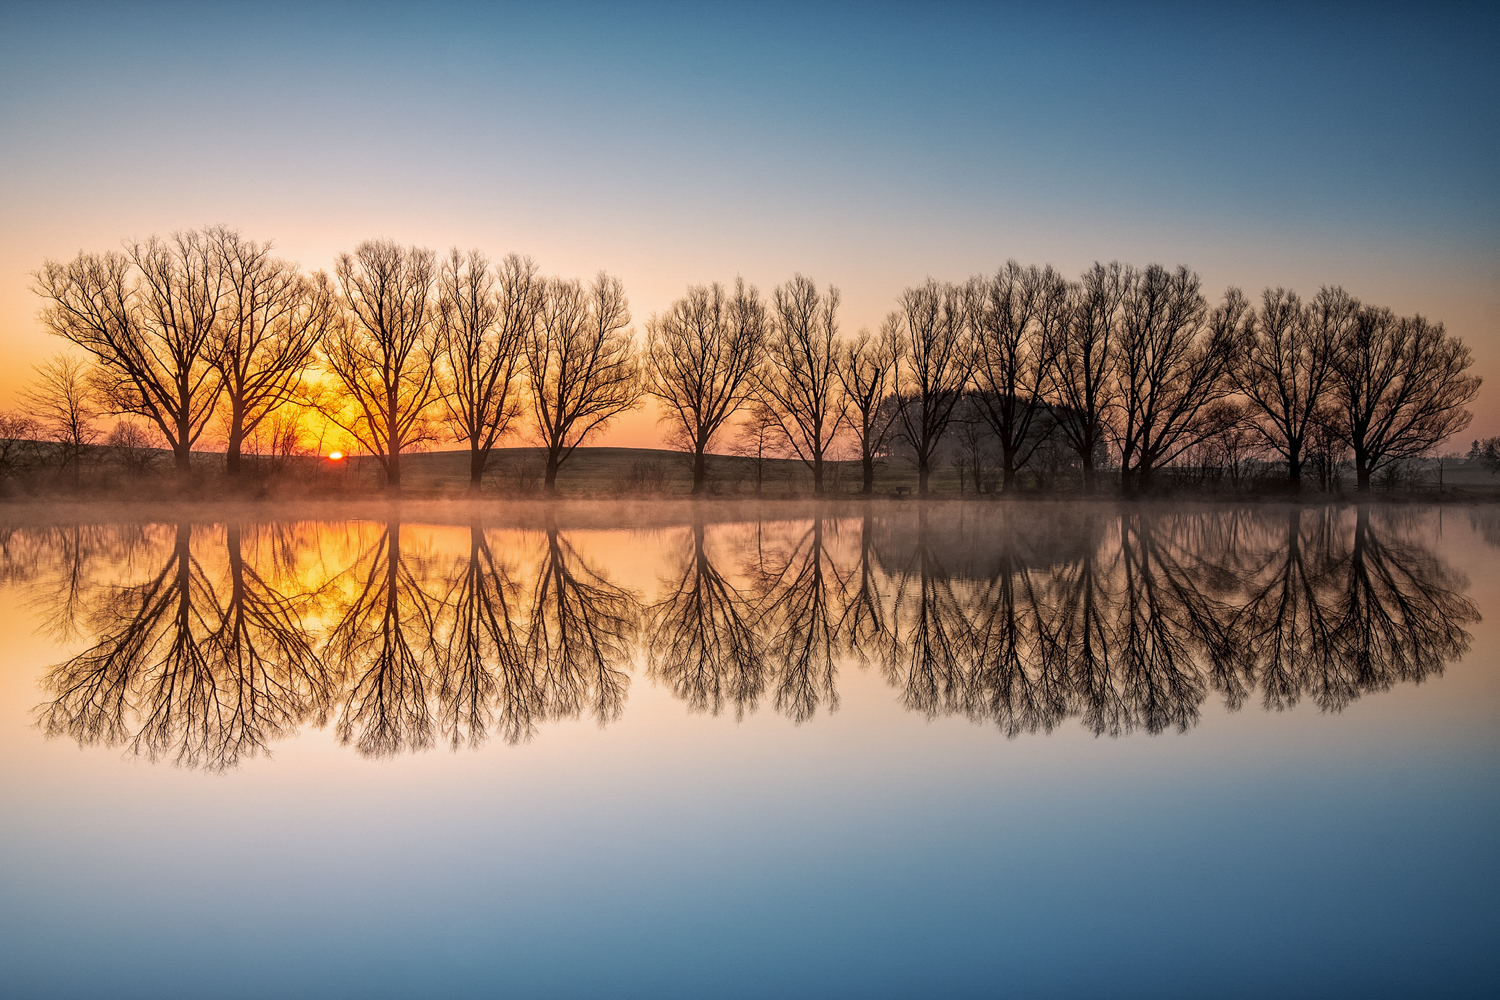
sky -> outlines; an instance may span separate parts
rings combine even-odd
[[[29,275],[46,259],[116,248],[124,240],[223,222],[314,270],[368,238],[532,255],[545,272],[586,278],[601,268],[623,278],[638,328],[692,284],[743,277],[766,292],[799,271],[842,290],[842,328],[876,327],[904,288],[930,277],[959,280],[1015,259],[1077,273],[1096,260],[1192,266],[1210,291],[1340,285],[1362,299],[1439,320],[1471,346],[1484,385],[1464,439],[1500,434],[1500,12],[1480,6],[887,4],[71,4],[0,2],[0,407],[14,406],[34,364],[63,345],[40,327]],[[661,437],[650,410],[622,419],[601,443],[653,446]]]

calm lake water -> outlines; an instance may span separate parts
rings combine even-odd
[[[1500,994],[1500,511],[1482,508],[1208,508],[890,504],[870,516],[723,521],[604,509],[511,528],[503,507],[472,523],[461,518],[93,522],[0,528],[0,791],[0,993],[7,997],[1462,997]]]

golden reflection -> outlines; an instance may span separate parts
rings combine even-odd
[[[903,707],[930,717],[959,715],[1014,735],[1050,731],[1073,718],[1098,735],[1191,729],[1213,696],[1233,711],[1253,700],[1278,711],[1306,701],[1335,712],[1363,695],[1435,675],[1466,652],[1477,609],[1460,593],[1467,584],[1442,562],[1400,512],[1309,508],[1202,511],[1068,509],[1044,515],[994,509],[946,519],[927,513],[733,524],[694,523],[637,539],[658,560],[657,593],[644,596],[612,582],[608,557],[582,555],[577,534],[554,523],[539,532],[372,522],[14,528],[0,533],[0,579],[26,588],[43,632],[88,647],[45,673],[37,723],[47,734],[200,768],[226,769],[308,726],[330,726],[339,741],[368,756],[529,740],[549,721],[587,716],[604,726],[624,712],[634,664],[692,711],[743,717],[763,704],[798,724],[838,707],[840,666],[874,667]]]

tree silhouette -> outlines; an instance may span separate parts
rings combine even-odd
[[[323,414],[347,432],[379,462],[391,490],[401,487],[401,454],[427,438],[427,411],[439,389],[434,356],[435,345],[433,288],[436,278],[435,256],[429,249],[401,246],[391,241],[366,241],[352,254],[341,254],[335,267],[347,319],[327,339],[323,362],[344,395],[321,400]]]
[[[532,260],[511,254],[494,270],[485,256],[475,249],[462,256],[455,247],[439,267],[437,316],[441,398],[447,422],[456,440],[467,443],[470,453],[470,492],[478,491],[491,453],[498,440],[509,431],[522,409],[521,367],[523,346],[535,331],[544,287]]]
[[[591,434],[640,401],[640,371],[634,349],[628,305],[621,282],[601,271],[587,288],[577,281],[549,280],[545,285],[539,320],[523,346],[538,436],[547,454],[543,485],[549,493],[556,493],[556,477],[560,467]]]
[[[653,316],[648,324],[647,369],[649,392],[663,402],[674,432],[693,455],[692,492],[699,495],[704,489],[706,472],[705,453],[726,424],[754,393],[756,372],[762,362],[769,322],[767,312],[755,288],[737,280],[733,295],[727,296],[719,284],[692,287],[661,316]]]

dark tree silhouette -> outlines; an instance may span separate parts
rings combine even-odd
[[[814,281],[799,274],[774,291],[774,322],[766,344],[766,361],[759,371],[758,390],[787,449],[812,471],[814,493],[823,494],[825,458],[843,422],[845,401],[838,375],[838,343],[837,310],[841,296],[835,287],[820,294]]]
[[[897,370],[901,356],[900,322],[893,314],[883,323],[879,334],[872,336],[867,329],[841,346],[836,370],[847,402],[846,421],[855,435],[860,453],[863,494],[870,495],[873,491],[875,460],[885,453],[899,409],[888,402],[896,387]]]
[[[35,367],[36,378],[32,386],[22,393],[22,398],[33,417],[58,448],[57,459],[61,469],[72,471],[75,483],[79,479],[87,447],[99,439],[99,431],[95,422],[99,414],[99,405],[91,379],[91,367],[75,356],[61,352]]]
[[[1340,288],[1325,288],[1305,307],[1296,294],[1280,288],[1265,291],[1260,309],[1245,328],[1233,372],[1236,388],[1249,402],[1253,428],[1287,464],[1289,483],[1294,491],[1300,491],[1305,450],[1319,418],[1340,345],[1359,310],[1359,304]]]
[[[370,241],[360,244],[353,255],[341,254],[336,267],[346,319],[326,340],[324,363],[344,395],[322,401],[323,414],[343,429],[378,460],[390,489],[400,489],[402,453],[428,438],[427,412],[439,389],[434,357],[435,339],[433,290],[436,266],[431,250],[401,246],[391,241]]]
[[[446,420],[455,440],[466,443],[470,452],[470,492],[479,490],[493,446],[511,429],[522,408],[522,388],[519,377],[523,364],[523,347],[536,331],[544,286],[531,259],[509,254],[494,270],[484,255],[475,249],[462,256],[455,247],[439,267],[437,324],[441,396]]]
[[[903,438],[915,452],[920,496],[928,494],[930,474],[945,433],[970,376],[972,303],[966,288],[931,281],[903,293],[899,318],[903,362],[897,369],[898,417]]]
[[[561,465],[586,438],[620,413],[637,405],[640,395],[640,371],[634,349],[628,305],[621,282],[601,272],[587,289],[579,281],[547,280],[538,322],[523,346],[538,436],[547,454],[543,488],[556,494],[556,477]]]
[[[48,301],[41,318],[47,329],[95,355],[101,364],[95,382],[102,403],[114,413],[139,415],[154,424],[168,441],[179,475],[188,473],[192,448],[212,418],[221,387],[213,362],[213,338],[226,291],[223,270],[208,234],[190,231],[129,246],[126,253],[81,254],[68,264],[49,260],[34,275],[34,290]]]
[[[227,473],[240,474],[243,443],[266,419],[302,394],[307,370],[324,338],[338,323],[338,308],[333,286],[324,272],[304,277],[293,263],[271,257],[271,245],[243,239],[238,232],[217,227],[206,234],[212,253],[217,257],[225,288],[222,314],[211,339],[210,352],[224,390]]]
[[[1001,451],[1002,489],[1008,493],[1015,488],[1018,470],[1026,465],[1046,439],[1048,408],[1043,398],[1071,316],[1068,283],[1051,268],[1023,267],[1012,259],[991,279],[975,279],[973,372],[977,391],[973,397],[979,412],[995,437]]]
[[[1116,371],[1120,386],[1120,412],[1115,425],[1116,444],[1120,454],[1122,486],[1128,493],[1149,489],[1153,471],[1208,437],[1234,417],[1232,411],[1213,406],[1233,390],[1228,376],[1249,307],[1239,290],[1230,288],[1222,305],[1210,311],[1201,294],[1199,276],[1183,267],[1171,272],[1156,264],[1140,272],[1126,270]]]
[[[1108,422],[1119,395],[1115,369],[1122,318],[1121,309],[1126,289],[1126,273],[1118,263],[1095,264],[1072,290],[1073,301],[1056,350],[1052,353],[1048,382],[1057,428],[1081,462],[1083,492],[1092,494],[1096,486],[1095,462],[1109,434]]]
[[[720,285],[690,287],[685,297],[674,302],[665,315],[652,317],[648,324],[647,369],[648,391],[662,401],[667,411],[666,418],[693,457],[692,492],[699,495],[705,487],[706,469],[705,454],[725,425],[749,399],[755,387],[755,374],[762,361],[769,317],[753,286],[748,286],[737,280],[733,296],[727,296]]]
[[[1421,454],[1467,426],[1472,415],[1465,407],[1477,394],[1481,379],[1468,374],[1473,355],[1463,342],[1420,316],[1401,318],[1385,308],[1361,307],[1340,338],[1333,371],[1329,426],[1353,453],[1358,491],[1369,491],[1373,473],[1398,460]]]

